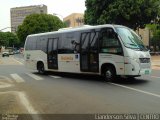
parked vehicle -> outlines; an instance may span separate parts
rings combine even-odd
[[[5,56],[9,57],[9,51],[5,50],[7,51],[3,51],[2,53],[2,57],[6,57]]]
[[[14,48],[12,47],[8,47],[5,49],[9,50],[9,55],[13,55],[14,54],[13,50],[14,52]]]

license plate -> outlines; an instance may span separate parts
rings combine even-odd
[[[149,74],[149,70],[145,70],[145,74],[148,75]]]

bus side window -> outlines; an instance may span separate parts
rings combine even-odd
[[[46,53],[47,51],[47,47],[46,49],[47,44],[47,40],[43,37],[39,37],[37,40],[36,45],[36,47],[37,45],[36,50],[41,50]]]
[[[82,47],[82,51],[84,51],[88,52],[89,48],[89,41],[90,35],[87,31],[86,33],[83,33],[82,36],[81,47],[82,45],[81,49]]]
[[[28,37],[27,39],[26,46],[25,50],[36,50],[36,43],[37,37]]]
[[[101,33],[100,38],[101,43],[100,48],[100,52],[105,53],[118,54],[122,54],[122,50],[121,45],[119,41],[117,36],[116,35],[116,34],[112,28],[108,28],[104,29]]]
[[[72,48],[74,51],[74,53],[78,53],[80,48],[80,44],[77,42],[75,41],[77,40],[71,40]]]

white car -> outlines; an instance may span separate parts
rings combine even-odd
[[[5,56],[9,57],[9,51],[3,51],[2,53],[2,57],[6,57]]]

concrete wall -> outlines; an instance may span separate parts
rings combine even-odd
[[[11,27],[11,32],[15,32],[18,27],[18,26],[22,24],[24,19],[25,19],[26,16],[31,14],[36,13],[40,14],[41,13],[46,13],[47,15],[47,6],[45,5],[34,5],[36,6],[31,6],[19,7],[11,8],[10,11],[11,25],[12,29]]]
[[[73,13],[68,16],[64,18],[64,22],[66,23],[67,27],[75,27],[84,25],[84,14],[80,13]]]

